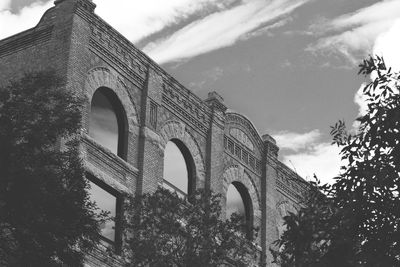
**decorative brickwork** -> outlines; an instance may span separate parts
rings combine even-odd
[[[132,133],[134,130],[134,126],[138,126],[138,116],[135,105],[130,96],[128,92],[128,88],[118,76],[115,72],[108,68],[104,67],[96,67],[91,70],[87,75],[85,86],[85,94],[87,99],[91,100],[93,95],[96,90],[102,87],[106,87],[114,91],[120,100],[125,110],[128,122],[129,129]]]
[[[41,44],[49,40],[50,40],[52,31],[54,29],[51,27],[46,27],[48,28],[40,29],[38,30],[28,34],[24,35],[17,39],[7,42],[0,46],[0,57],[1,57],[17,52],[17,51],[26,49],[29,47],[36,46]]]
[[[231,183],[240,183],[251,199],[253,223],[261,229],[257,241],[260,248],[258,260],[254,263],[260,266],[273,266],[268,249],[281,231],[282,216],[288,210],[295,210],[307,186],[305,181],[277,159],[279,149],[272,137],[266,134],[261,136],[251,121],[244,115],[227,109],[222,97],[217,92],[211,92],[206,100],[201,99],[181,84],[119,33],[94,13],[95,6],[91,0],[57,0],[54,7],[46,12],[36,27],[0,41],[0,84],[5,84],[29,71],[52,70],[65,81],[65,90],[72,90],[87,97],[86,108],[83,112],[82,155],[87,172],[119,194],[124,193],[137,194],[154,191],[163,179],[164,150],[168,141],[177,140],[187,148],[187,156],[193,159],[196,187],[206,187],[225,196]],[[118,141],[127,153],[119,157],[88,135],[92,97],[96,90],[103,87],[112,90],[122,106],[124,115],[124,142]],[[116,253],[109,254],[100,248],[92,255],[88,255],[86,266],[107,266],[118,267],[123,266],[123,259]]]

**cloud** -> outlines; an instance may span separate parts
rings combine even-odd
[[[39,21],[44,12],[53,5],[53,1],[41,2],[40,1],[32,3],[32,4],[23,8],[16,14],[11,13],[11,11],[7,9],[2,10],[2,8],[6,8],[9,7],[9,3],[7,1],[0,4],[0,26],[0,39],[2,39],[22,31],[35,26]],[[2,25],[7,25],[6,28]]]
[[[362,84],[356,93],[354,97],[354,103],[358,105],[359,109],[358,117],[366,114],[368,110],[367,100],[367,96],[363,93],[363,90],[366,85],[366,83],[362,83]]]
[[[0,11],[8,10],[10,8],[11,0],[2,0],[0,3]]]
[[[131,41],[135,42],[153,33],[160,31],[169,25],[177,23],[200,11],[209,10],[221,10],[234,3],[237,0],[195,0],[170,0],[166,1],[152,0],[141,1],[137,0],[93,0],[97,5],[95,12],[109,23]],[[0,39],[34,26],[39,20],[45,11],[53,5],[53,0],[43,2],[38,0],[30,5],[23,8],[18,14],[14,14],[9,11],[11,0],[0,0],[0,25],[7,25],[7,27],[0,27]]]
[[[400,49],[399,51],[400,44],[400,40],[399,36],[400,30],[400,19],[397,19],[393,24],[387,31],[380,34],[376,39],[373,49],[373,54],[379,55],[384,57],[386,64],[391,67],[395,71],[400,71]],[[354,97],[354,101],[359,107],[359,116],[366,114],[368,109],[367,102],[367,97],[363,93],[363,89],[367,83],[363,83],[359,89],[356,93]],[[357,128],[360,122],[355,121],[352,128]],[[372,73],[370,79],[373,80],[376,78],[376,73]],[[393,82],[391,87],[396,91]]]
[[[166,38],[150,43],[143,50],[159,63],[163,63],[195,56],[215,50],[224,47],[231,46],[243,36],[268,23],[273,23],[290,13],[301,5],[305,4],[309,0],[273,0],[269,1],[261,0],[246,0],[242,4],[229,9],[214,13],[187,25]]]
[[[313,146],[309,149],[303,152],[284,155],[282,161],[288,166],[298,173],[302,177],[306,179],[311,179],[315,173],[319,179],[324,183],[333,183],[333,178],[339,174],[340,170],[341,162],[339,154],[340,150],[337,146],[334,146],[329,143],[320,143]]]
[[[389,29],[389,30],[383,33],[378,36],[374,45],[373,53],[384,57],[386,64],[390,66],[396,71],[400,71],[400,18],[398,18]]]
[[[241,40],[245,40],[259,36],[266,34],[270,35],[268,36],[273,36],[273,34],[271,31],[274,29],[279,28],[287,24],[293,20],[293,18],[291,17],[286,17],[288,18],[284,18],[270,25],[268,25],[247,33],[241,36],[240,38]]]
[[[301,149],[305,149],[310,145],[314,144],[321,136],[321,132],[317,129],[314,130],[303,134],[285,131],[274,134],[273,137],[277,142],[277,145],[282,149],[287,149],[295,151],[299,151]]]
[[[277,142],[277,144],[281,149],[280,156],[283,163],[292,169],[305,179],[311,179],[315,173],[324,183],[333,183],[333,178],[339,174],[341,163],[339,154],[340,150],[337,146],[334,146],[325,141],[321,141],[322,137],[320,130],[316,129],[309,132],[303,133],[298,133],[285,131],[272,135]]]
[[[291,19],[286,16],[297,8],[311,0],[195,0],[170,0],[166,1],[152,0],[141,1],[135,0],[119,0],[117,5],[114,0],[94,0],[97,5],[96,12],[132,42],[137,42],[169,27],[179,27],[180,23],[186,25],[168,36],[146,45],[144,50],[160,63],[180,59],[188,58],[223,47],[229,46],[240,40],[251,38],[266,33],[275,28],[285,25]],[[53,1],[37,2],[23,8],[17,15],[9,12],[10,0],[0,3],[0,25],[10,25],[0,29],[0,39],[34,26],[39,20],[44,11],[52,6]],[[201,18],[193,21],[193,18]]]
[[[376,40],[379,35],[391,28],[397,19],[400,18],[400,1],[396,0],[386,0],[358,10],[352,13],[343,15],[331,21],[320,20],[309,28],[317,35],[321,37],[317,42],[309,46],[307,50],[313,52],[319,52],[344,56],[353,64],[358,63],[360,56],[364,56],[372,52]]]
[[[343,15],[331,21],[325,19],[321,19],[311,26],[310,30],[322,37],[315,43],[309,46],[306,50],[316,53],[323,53],[339,55],[346,59],[353,66],[359,63],[360,57],[364,57],[370,54],[377,54],[383,56],[387,64],[395,70],[400,71],[400,40],[399,36],[400,30],[400,1],[396,0],[386,0],[358,10],[352,13]],[[366,114],[367,110],[366,96],[361,92],[365,86],[364,82],[354,95],[354,101],[359,107],[358,116]],[[359,122],[355,121],[353,124],[353,130],[358,128]]]
[[[119,0],[116,4],[116,0],[94,0],[97,5],[96,13],[108,22],[132,42],[135,42],[149,35],[157,32],[168,26],[179,22],[198,12],[213,8],[216,9],[222,9],[234,2],[234,0],[226,0],[222,1],[218,0],[169,0],[165,1],[155,0],[148,0],[144,1],[136,0]]]

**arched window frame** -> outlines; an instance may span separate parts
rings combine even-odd
[[[111,89],[107,87],[99,87],[94,93],[91,100],[90,105],[90,111],[89,116],[92,116],[92,110],[93,100],[94,94],[99,91],[107,98],[111,105],[116,116],[117,120],[118,129],[117,154],[121,159],[127,160],[128,128],[128,123],[126,113],[124,108],[121,102],[115,92]],[[90,127],[89,129],[89,136],[90,134]]]
[[[245,218],[246,230],[245,228],[247,238],[251,238],[252,236],[253,229],[254,223],[254,217],[253,206],[251,198],[248,190],[247,189],[245,185],[240,182],[237,181],[233,181],[230,185],[234,186],[239,193],[243,203],[245,212]],[[228,198],[227,200],[226,198],[226,204],[227,202]]]
[[[164,183],[168,186],[166,187],[171,187],[179,193],[177,194],[183,195],[183,197],[188,199],[190,202],[190,198],[193,194],[196,188],[196,168],[194,160],[190,152],[190,151],[184,143],[180,140],[176,138],[173,138],[168,141],[175,143],[174,144],[177,146],[181,153],[184,159],[186,167],[188,183],[187,194],[178,188],[170,182],[164,179],[163,178],[163,183]]]

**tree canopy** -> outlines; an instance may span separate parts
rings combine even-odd
[[[342,147],[341,154],[342,159],[345,163],[332,186],[314,183],[314,188],[297,214],[290,214],[284,218],[287,229],[276,243],[277,248],[272,249],[276,261],[285,266],[370,266],[374,267],[395,266],[400,266],[400,200],[399,195],[400,175],[400,74],[389,69],[381,57],[369,57],[360,66],[360,73],[372,77],[371,82],[365,85],[363,92],[366,98],[368,108],[366,114],[358,118],[359,126],[355,133],[348,132],[343,121],[339,121],[332,129],[333,143]]]
[[[253,266],[252,263],[257,264],[257,249],[253,242],[256,235],[246,232],[247,228],[244,224],[243,219],[236,215],[227,220],[221,218],[222,213],[220,200],[221,196],[213,193],[209,195],[203,190],[197,191],[191,198],[189,202],[166,189],[160,187],[152,194],[145,194],[131,198],[127,206],[128,214],[125,227],[127,231],[127,239],[125,250],[131,252],[127,266],[167,266],[220,266],[228,261],[236,266]]]
[[[50,72],[27,73],[23,78],[0,88],[0,266],[65,266],[82,266],[85,253],[99,240],[99,216],[96,212],[95,204],[90,201],[86,190],[88,186],[83,166],[79,155],[78,142],[70,136],[78,135],[80,129],[82,100],[66,90],[62,81]],[[61,152],[60,148],[61,138],[70,140]]]

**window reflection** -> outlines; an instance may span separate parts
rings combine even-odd
[[[185,160],[183,155],[179,148],[171,141],[167,143],[164,153],[164,172],[163,176],[165,180],[181,191],[186,195],[188,194],[188,172]],[[166,188],[171,189],[171,186],[166,186]],[[179,190],[177,193],[180,194]]]
[[[89,180],[90,189],[88,190],[91,201],[94,201],[99,209],[97,212],[105,211],[109,212],[109,216],[113,219],[107,221],[100,226],[101,231],[101,235],[110,241],[115,242],[115,220],[116,212],[117,198],[113,195],[108,192],[94,183]]]
[[[227,191],[226,210],[226,214],[227,218],[231,218],[229,217],[234,213],[241,215],[245,218],[246,218],[245,204],[238,190],[234,184],[230,184]]]
[[[89,135],[95,139],[99,143],[105,147],[111,150],[113,153],[118,154],[118,122],[116,113],[112,104],[108,98],[101,89],[96,91],[92,98],[90,119],[89,130]]]

